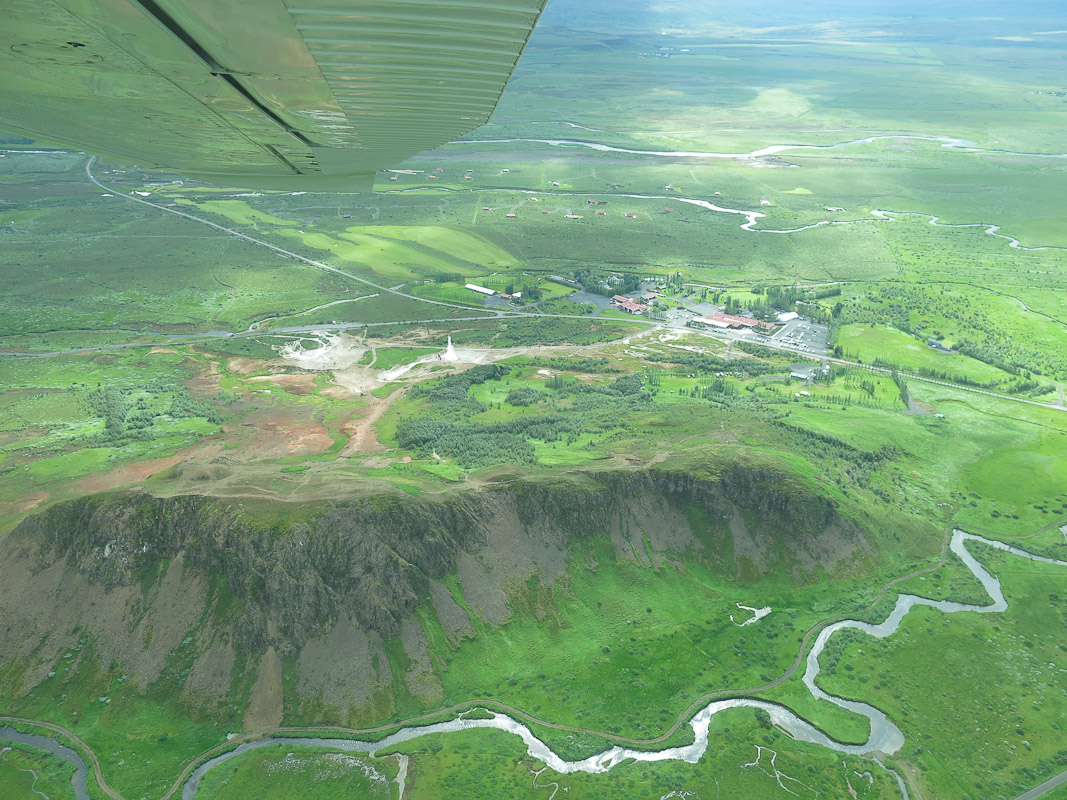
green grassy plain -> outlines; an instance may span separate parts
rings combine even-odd
[[[897,721],[910,743],[901,755],[915,761],[926,775],[926,781],[942,797],[1011,797],[1063,770],[1066,757],[1058,730],[1065,711],[1063,670],[1064,644],[1053,632],[1064,626],[1063,567],[1039,564],[978,546],[974,548],[988,568],[1001,578],[1009,608],[1004,614],[986,615],[967,612],[950,615],[920,607],[908,614],[900,631],[882,641],[863,636],[847,647],[837,669],[820,677],[820,684],[828,691],[848,697],[863,696]],[[961,770],[953,766],[966,760],[973,769]],[[984,690],[989,685],[1000,687],[995,694]]]
[[[71,776],[74,768],[57,758],[52,757],[43,751],[27,747],[17,746],[11,749],[4,748],[4,752],[0,753],[0,796],[14,800],[23,800],[21,798],[46,797],[50,800],[69,800],[75,797],[71,784]]]
[[[297,796],[311,800],[387,800],[396,796],[396,787],[390,783],[390,774],[397,772],[396,762],[316,748],[293,747],[281,745],[253,751],[207,773],[196,795],[211,800],[242,800],[253,797],[269,800],[285,800]]]

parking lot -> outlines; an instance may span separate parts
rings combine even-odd
[[[826,354],[826,344],[828,331],[826,326],[814,323],[806,319],[801,318],[785,323],[783,327],[773,338],[776,344],[794,349],[808,354],[821,356]]]

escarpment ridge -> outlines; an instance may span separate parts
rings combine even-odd
[[[207,710],[236,695],[247,700],[245,726],[278,721],[298,707],[311,718],[332,708],[331,718],[376,719],[391,713],[395,680],[428,705],[441,699],[441,663],[418,620],[421,613],[435,616],[454,647],[477,630],[503,626],[516,614],[546,615],[541,605],[517,602],[524,593],[568,585],[572,549],[598,536],[608,539],[616,560],[636,562],[645,569],[683,572],[691,559],[728,578],[751,584],[770,571],[804,584],[844,564],[853,570],[872,560],[872,545],[860,527],[795,477],[773,469],[733,464],[716,471],[621,470],[516,480],[476,490],[459,490],[436,496],[385,493],[312,506],[242,503],[192,495],[163,498],[141,493],[99,494],[55,505],[26,520],[0,544],[0,609],[7,627],[0,644],[0,672],[5,696],[23,696],[73,659],[75,669],[94,658],[96,668],[120,674],[145,690],[166,676],[184,701]],[[408,669],[395,675],[387,654],[391,642],[399,642]],[[284,692],[284,670],[293,672],[295,691]]]

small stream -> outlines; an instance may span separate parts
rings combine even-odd
[[[950,541],[950,549],[980,582],[992,601],[984,606],[934,600],[910,594],[900,594],[892,611],[881,623],[873,624],[849,619],[829,625],[819,633],[808,655],[802,680],[815,699],[826,701],[869,719],[870,733],[865,743],[856,745],[837,742],[787,708],[778,704],[750,698],[734,698],[712,701],[697,712],[689,722],[694,734],[694,743],[655,751],[633,749],[617,746],[582,760],[566,761],[535,736],[526,725],[505,714],[490,711],[490,718],[478,719],[459,718],[442,723],[404,728],[377,742],[327,738],[271,737],[243,744],[200,765],[182,787],[182,800],[194,800],[202,777],[216,767],[251,750],[275,745],[325,747],[341,751],[375,754],[397,744],[430,734],[473,729],[498,729],[521,738],[530,757],[559,773],[604,773],[626,760],[649,761],[678,760],[695,764],[708,749],[710,720],[718,713],[735,708],[749,708],[765,710],[771,720],[797,740],[813,743],[842,754],[875,757],[897,753],[905,743],[903,733],[883,712],[868,704],[827,694],[815,683],[820,670],[819,657],[831,636],[843,629],[852,628],[881,639],[897,631],[908,612],[916,606],[926,606],[945,612],[1001,613],[1008,608],[999,579],[988,571],[967,549],[967,542],[974,541],[1032,561],[1067,567],[1067,562],[1040,556],[997,541],[956,529]],[[85,787],[86,767],[79,755],[52,738],[18,733],[9,728],[0,728],[0,740],[23,743],[45,750],[77,766],[76,787],[79,800],[88,800]]]
[[[53,738],[39,735],[22,733],[10,727],[0,727],[0,742],[22,745],[45,751],[51,755],[61,759],[76,767],[72,782],[73,789],[77,800],[91,800],[86,787],[88,768],[80,754]]]
[[[747,232],[769,234],[792,234],[827,226],[839,226],[886,221],[891,222],[900,216],[924,216],[932,226],[950,228],[983,228],[985,233],[1007,241],[1009,247],[1026,251],[1063,250],[1067,247],[1053,246],[1024,246],[1018,239],[999,232],[1001,226],[991,223],[945,223],[940,221],[940,217],[923,212],[904,211],[870,210],[870,218],[831,220],[822,220],[793,228],[773,229],[757,227],[760,220],[768,217],[764,212],[724,207],[704,199],[683,197],[678,195],[656,195],[609,192],[572,192],[557,190],[537,190],[513,188],[501,188],[483,191],[508,192],[546,197],[607,197],[671,201],[700,207],[713,212],[742,216],[746,220],[739,227]],[[419,193],[430,191],[449,193],[472,193],[477,190],[419,186],[397,190],[383,190],[381,194],[396,194]],[[819,146],[799,145],[795,147],[823,147]],[[832,148],[844,145],[828,145],[824,148]]]

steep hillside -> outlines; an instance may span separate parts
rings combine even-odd
[[[573,549],[599,536],[609,538],[616,560],[683,574],[685,558],[744,584],[767,574],[789,575],[795,583],[811,583],[817,571],[869,561],[870,547],[861,532],[828,502],[781,472],[735,465],[703,478],[672,471],[606,472],[545,481],[521,480],[479,491],[459,492],[435,498],[385,494],[320,508],[245,507],[196,496],[162,499],[143,494],[102,494],[58,505],[28,519],[0,545],[0,611],[7,623],[0,645],[4,696],[24,696],[68,661],[91,651],[97,670],[122,675],[145,691],[166,673],[189,705],[207,710],[228,700],[244,708],[246,727],[279,724],[285,715],[367,720],[391,714],[397,684],[429,706],[442,699],[441,663],[420,621],[429,613],[454,645],[478,630],[491,630],[530,610],[543,620],[545,603],[522,600],[526,596],[569,587],[568,558]],[[283,663],[291,666],[296,688],[283,686]],[[403,676],[391,672],[401,661],[407,667]]]

